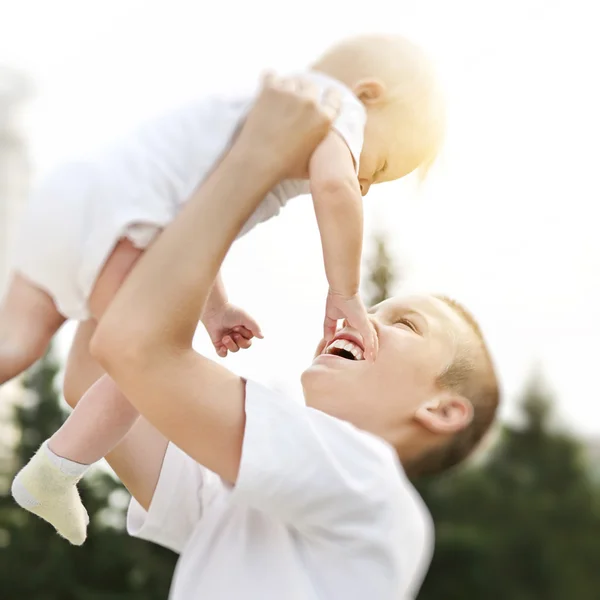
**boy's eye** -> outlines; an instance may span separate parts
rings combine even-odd
[[[398,324],[400,324],[404,325],[410,328],[413,332],[417,333],[417,329],[416,328],[409,320],[405,318],[402,318],[397,321]]]

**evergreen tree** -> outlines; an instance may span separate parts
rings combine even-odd
[[[532,600],[597,599],[600,586],[600,534],[599,490],[595,488],[583,459],[582,448],[576,439],[551,427],[552,399],[545,391],[539,377],[534,377],[526,388],[522,401],[523,425],[505,426],[500,440],[486,462],[422,485],[422,490],[436,521],[436,554],[419,600],[443,598],[450,600],[469,598]]]
[[[81,547],[74,547],[58,536],[48,524],[17,506],[9,495],[0,498],[0,597],[4,600],[163,600],[167,597],[175,559],[174,555],[168,551],[127,536],[123,530],[123,507],[111,508],[112,501],[125,495],[124,488],[109,473],[97,473],[86,476],[80,485],[81,496],[91,518],[87,542]],[[14,426],[21,432],[20,441],[15,451],[15,470],[7,475],[11,478],[29,459],[39,447],[62,423],[65,418],[54,383],[59,366],[50,353],[32,368],[24,380],[24,386],[29,396],[22,405],[15,407]],[[116,527],[108,522],[116,522]]]
[[[375,253],[369,265],[369,273],[367,279],[368,305],[375,305],[391,296],[392,288],[396,280],[395,266],[388,250],[385,237],[380,234],[375,237]]]

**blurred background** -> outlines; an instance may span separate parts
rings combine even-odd
[[[249,88],[266,67],[286,72],[304,67],[327,46],[345,36],[363,32],[401,32],[426,47],[437,64],[447,96],[449,129],[444,153],[423,185],[411,178],[373,188],[366,200],[364,295],[371,302],[407,288],[441,291],[465,303],[480,321],[492,349],[505,392],[500,423],[468,466],[444,478],[418,484],[436,520],[436,555],[419,599],[596,600],[600,597],[600,405],[597,365],[600,333],[600,236],[597,204],[600,199],[600,89],[598,75],[600,7],[591,0],[506,0],[502,2],[467,0],[374,0],[354,8],[349,2],[306,0],[297,6],[265,0],[248,3],[206,3],[189,0],[0,0],[0,294],[5,284],[15,226],[31,186],[62,160],[107,142],[148,116],[200,94]],[[168,551],[128,538],[123,531],[127,494],[106,468],[98,468],[81,486],[92,518],[90,539],[81,550],[70,547],[41,522],[16,509],[7,493],[12,476],[63,420],[67,411],[60,394],[62,371],[73,330],[69,324],[58,335],[48,356],[22,379],[0,388],[0,599],[5,600],[43,600],[166,599],[175,559]],[[326,290],[318,233],[309,200],[297,199],[276,219],[261,226],[234,246],[223,269],[231,300],[247,308],[260,321],[266,340],[224,362],[234,371],[298,395],[300,373],[309,361],[319,337]],[[197,349],[213,355],[203,331],[198,331]]]

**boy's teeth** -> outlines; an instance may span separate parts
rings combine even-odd
[[[351,353],[355,358],[357,360],[363,360],[363,352],[361,348],[354,343],[347,340],[339,339],[335,340],[327,347],[326,352],[329,353],[334,349],[344,350]]]

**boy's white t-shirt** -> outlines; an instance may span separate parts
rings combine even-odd
[[[432,556],[433,524],[425,505],[405,475],[392,448],[378,438],[330,416],[249,381],[246,388],[246,428],[238,483],[232,488],[170,443],[149,512],[132,499],[128,515],[128,532],[135,536],[165,546],[180,554],[171,590],[170,600],[403,600],[416,597]]]
[[[30,199],[17,243],[15,267],[30,280],[49,292],[61,313],[68,318],[83,320],[90,318],[88,300],[99,273],[120,238],[129,238],[137,248],[146,248],[160,230],[167,226],[228,150],[254,101],[256,92],[230,96],[216,96],[201,98],[149,121],[113,144],[79,161],[65,164],[44,180]],[[341,94],[341,109],[332,127],[346,143],[357,169],[363,145],[366,113],[360,101],[344,84],[321,73],[309,71],[301,75],[313,82],[321,94],[335,87]],[[290,199],[310,192],[308,180],[285,180],[274,187],[261,202],[238,234],[242,236],[258,224],[276,216]]]

